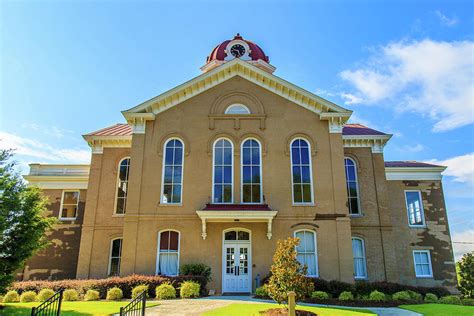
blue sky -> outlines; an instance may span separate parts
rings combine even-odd
[[[277,68],[276,75],[354,111],[353,120],[395,135],[385,150],[385,160],[409,160],[434,161],[448,165],[444,185],[451,230],[455,241],[474,242],[474,14],[473,2],[465,1],[238,1],[229,5],[222,2],[95,1],[6,1],[0,2],[0,146],[17,148],[17,157],[25,173],[29,162],[67,163],[88,162],[90,151],[80,135],[123,121],[120,111],[138,104],[200,74],[199,68],[213,47],[238,32],[261,46]],[[454,246],[458,254],[473,249],[472,245],[458,244]]]

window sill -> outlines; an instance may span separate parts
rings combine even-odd
[[[59,218],[60,221],[73,221],[77,220],[77,218]]]
[[[352,218],[360,218],[365,217],[365,214],[350,214],[348,215]]]
[[[312,207],[317,205],[314,203],[299,203],[297,204],[293,203],[292,206],[295,207]]]
[[[416,276],[417,279],[431,279],[434,277],[432,276]]]
[[[123,217],[126,215],[124,214],[113,214],[112,217]]]
[[[425,225],[409,225],[411,224],[407,225],[410,227],[408,228],[415,228],[415,229],[417,228],[424,229],[428,227]]]
[[[181,203],[159,203],[158,206],[161,207],[181,207],[184,205]]]
[[[354,280],[359,281],[367,281],[368,279],[368,277],[354,277]]]

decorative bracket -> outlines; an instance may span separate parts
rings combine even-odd
[[[206,220],[204,219],[202,219],[202,231],[201,235],[203,239],[204,240],[205,240],[207,236],[206,224]]]
[[[271,240],[272,236],[272,219],[268,219],[267,226],[267,236],[268,240]]]
[[[132,133],[137,134],[145,134],[146,121],[153,120],[155,119],[155,114],[151,113],[123,113],[126,119],[128,124],[132,127]]]
[[[344,126],[347,122],[352,112],[337,113],[333,113],[325,112],[320,114],[320,119],[323,120],[327,120],[329,123],[329,132],[332,133],[342,133],[343,128]]]

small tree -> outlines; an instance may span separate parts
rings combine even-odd
[[[458,288],[464,297],[469,298],[474,298],[474,252],[467,253],[457,262],[458,278],[459,278],[458,283]]]
[[[15,169],[15,163],[11,161],[12,154],[10,150],[0,150],[0,293],[4,292],[13,280],[15,271],[22,267],[25,261],[37,251],[45,247],[48,243],[45,232],[50,229],[55,221],[53,218],[47,218],[42,215],[46,210],[47,199],[42,194],[38,188],[28,187]]]
[[[307,267],[301,265],[297,258],[296,248],[300,242],[299,238],[292,238],[290,237],[285,240],[277,240],[277,248],[273,257],[273,263],[271,269],[271,276],[267,288],[269,296],[278,303],[281,304],[287,300],[287,293],[293,290],[296,294],[296,301],[299,301],[310,295],[314,288],[313,284],[309,279],[305,277],[307,271]]]

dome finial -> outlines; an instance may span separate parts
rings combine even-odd
[[[237,33],[235,37],[234,35],[234,39],[242,39],[241,35],[239,34],[241,33]]]

